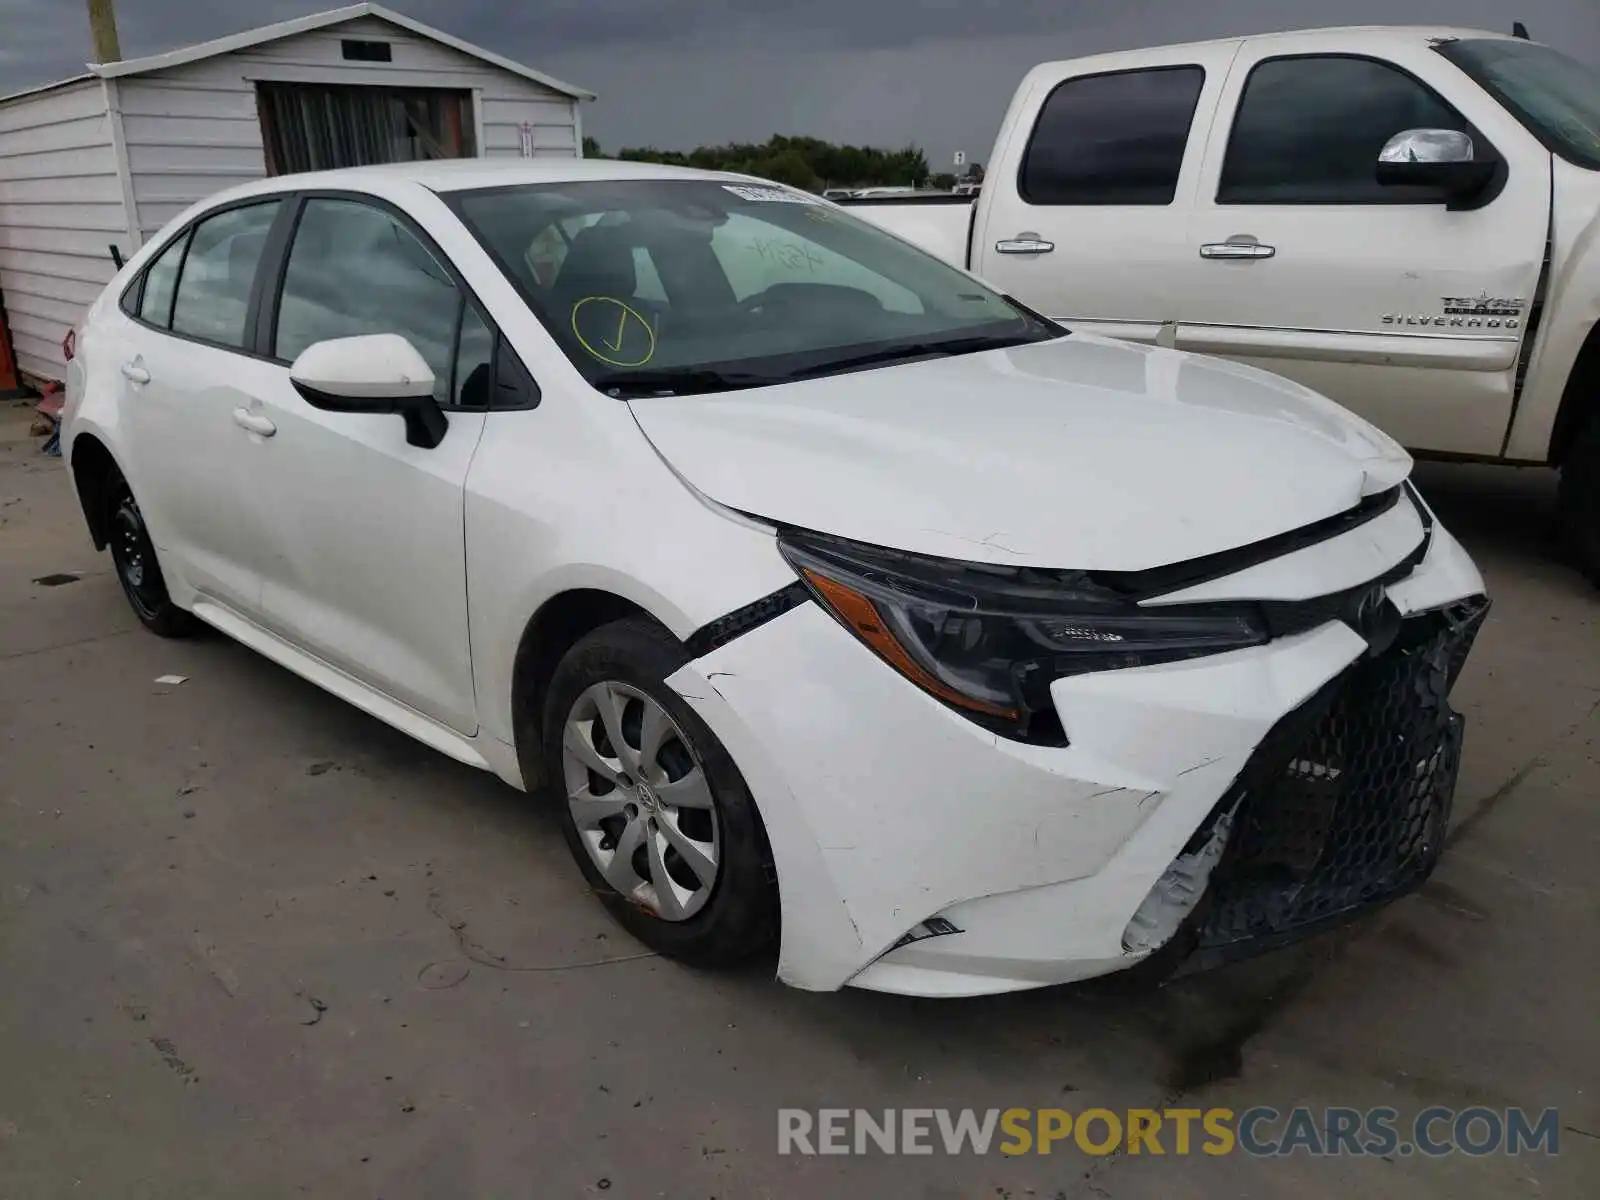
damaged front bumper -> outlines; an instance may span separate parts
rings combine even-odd
[[[1344,622],[1332,619],[1264,646],[1166,665],[1069,677],[1051,686],[1069,746],[1028,745],[997,737],[943,707],[890,670],[813,604],[803,604],[690,663],[669,680],[715,731],[747,778],[773,846],[784,912],[779,977],[797,986],[824,991],[846,985],[919,995],[972,995],[1068,982],[1143,964],[1166,975],[1265,949],[1351,917],[1420,884],[1438,859],[1459,761],[1462,722],[1446,699],[1487,610],[1480,577],[1454,539],[1439,529],[1422,563],[1387,590],[1405,619],[1381,654]]]
[[[1437,863],[1447,833],[1461,752],[1464,721],[1447,699],[1489,609],[1488,600],[1477,597],[1403,622],[1395,643],[1380,655],[1359,661],[1273,728],[1223,799],[1137,912],[1123,940],[1130,952],[1161,949],[1163,962],[1183,974],[1261,952],[1354,918],[1421,885]]]

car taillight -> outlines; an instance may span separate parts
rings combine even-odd
[[[62,340],[62,349],[65,360],[71,362],[75,356],[77,337],[77,329],[70,329]]]

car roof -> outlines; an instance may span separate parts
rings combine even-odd
[[[437,193],[527,184],[670,178],[748,180],[749,176],[658,164],[596,159],[562,159],[528,160],[520,159],[460,159],[397,163],[280,175],[219,192],[202,202],[208,207],[237,198],[305,190],[351,190],[386,195],[413,184]]]

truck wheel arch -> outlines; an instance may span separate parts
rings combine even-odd
[[[1583,430],[1591,420],[1600,420],[1600,321],[1591,329],[1575,360],[1564,389],[1562,399],[1552,430],[1548,457],[1551,464],[1559,467]]]

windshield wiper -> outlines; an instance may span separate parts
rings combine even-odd
[[[633,398],[663,395],[679,395],[700,394],[769,385],[782,381],[779,377],[743,372],[725,372],[709,369],[614,372],[593,379],[593,386],[618,398]]]
[[[924,357],[957,355],[1029,344],[1042,340],[1036,333],[999,335],[989,334],[899,344],[774,374],[719,370],[707,368],[616,371],[592,379],[593,386],[619,399],[702,394],[774,385],[788,381],[819,377],[884,363]]]
[[[950,356],[1019,346],[1043,340],[1036,336],[1012,334],[1008,335],[984,335],[925,342],[904,343],[804,367],[788,373],[785,378],[794,379],[810,378],[909,359],[933,356]]]

